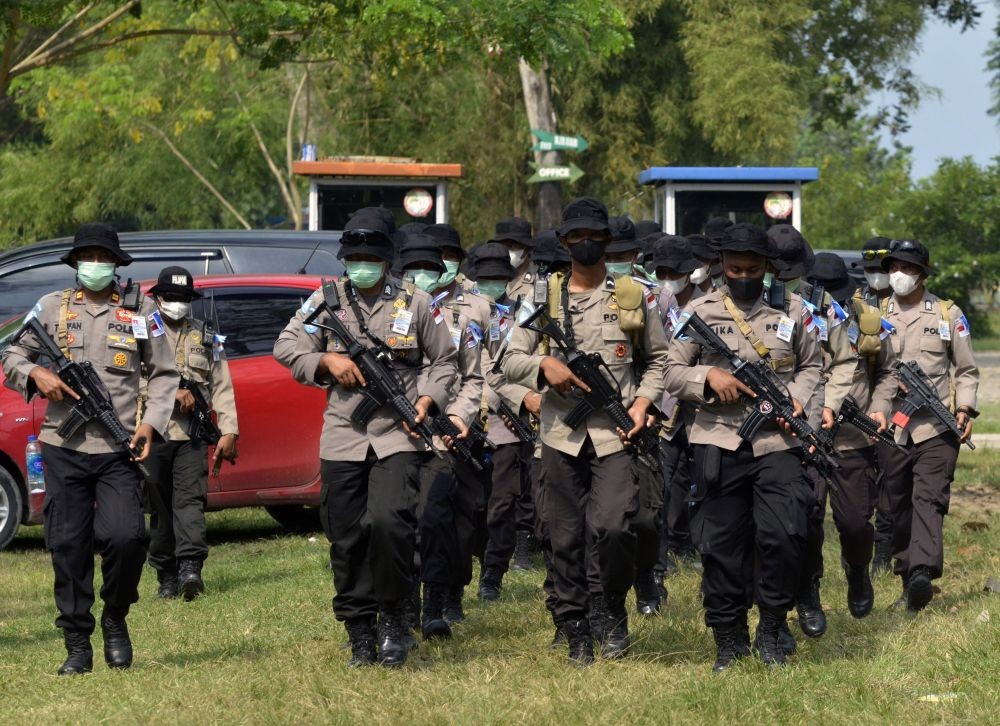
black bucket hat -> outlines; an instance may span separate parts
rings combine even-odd
[[[531,256],[532,261],[540,265],[550,265],[560,263],[571,264],[571,259],[567,250],[559,243],[557,234],[552,228],[543,231],[534,238]]]
[[[717,243],[718,250],[722,253],[730,252],[735,253],[754,253],[773,260],[778,254],[777,250],[771,245],[764,230],[754,224],[746,223],[740,223],[731,225],[722,231]]]
[[[396,265],[400,270],[404,270],[409,265],[417,262],[431,264],[439,272],[445,271],[440,249],[433,238],[425,234],[412,234],[407,236],[406,240],[400,249]]]
[[[702,266],[702,262],[695,257],[690,241],[683,237],[675,235],[663,235],[652,245],[652,263],[655,268],[665,267],[678,274],[687,274]]]
[[[496,223],[494,237],[487,241],[492,242],[512,241],[530,248],[533,240],[531,223],[524,219],[519,217],[513,217],[504,219]]]
[[[724,231],[734,224],[731,220],[725,217],[717,216],[709,219],[705,224],[703,228],[704,235],[714,242],[718,242],[721,238]]]
[[[488,278],[499,278],[509,280],[514,279],[515,271],[511,264],[507,248],[499,242],[488,242],[477,249],[475,259],[475,279]]]
[[[718,251],[713,243],[706,235],[700,234],[685,235],[685,237],[691,245],[692,254],[703,264],[713,264],[718,262],[719,256]]]
[[[461,239],[457,230],[449,224],[443,223],[429,225],[424,229],[423,234],[431,238],[436,242],[439,249],[445,249],[454,250],[460,253],[462,259],[467,255],[461,244]]]
[[[796,228],[787,224],[778,224],[770,227],[767,231],[767,238],[779,255],[774,261],[774,266],[778,272],[779,279],[786,280],[803,277],[812,268],[815,256],[810,245]]]
[[[357,211],[346,224],[341,239],[341,247],[337,257],[342,259],[355,254],[373,255],[391,264],[394,256],[393,236],[395,229],[387,223],[384,215],[376,208],[369,207]]]
[[[846,263],[839,255],[832,253],[816,253],[812,268],[805,277],[811,283],[821,285],[831,296],[834,300],[844,301],[850,298],[858,288],[858,284],[850,277]]]
[[[121,249],[118,235],[110,225],[103,223],[84,223],[76,232],[71,250],[64,254],[60,259],[65,264],[76,267],[71,258],[73,253],[84,248],[95,247],[102,248],[111,252],[118,258],[117,267],[127,266],[132,262],[133,258]]]
[[[641,251],[642,248],[637,239],[635,226],[631,219],[626,216],[610,217],[608,223],[609,230],[612,236],[612,242],[606,245],[605,250],[606,253],[612,253],[630,251]]]
[[[642,240],[652,234],[662,234],[662,227],[660,223],[653,220],[642,220],[635,223],[635,235],[637,239]]]
[[[562,223],[557,230],[557,234],[561,237],[566,235],[570,232],[579,229],[609,232],[609,221],[607,209],[604,204],[594,198],[582,197],[573,200],[566,205],[562,212]]]
[[[861,250],[862,258],[860,261],[853,263],[853,267],[860,267],[866,270],[882,271],[882,261],[889,252],[889,247],[892,241],[890,237],[876,236],[866,242]]]
[[[149,289],[149,293],[156,295],[169,294],[182,295],[194,299],[201,298],[202,294],[194,289],[192,276],[188,270],[179,266],[170,266],[162,269],[159,274],[157,284]]]
[[[929,252],[923,244],[913,240],[905,240],[893,239],[889,246],[889,254],[882,259],[881,267],[884,272],[889,272],[892,260],[908,262],[922,268],[924,275],[929,275],[931,271]]]
[[[402,225],[395,230],[392,235],[393,244],[397,251],[404,245],[410,235],[417,234],[421,234],[425,232],[427,225],[423,223],[415,222],[411,222]]]

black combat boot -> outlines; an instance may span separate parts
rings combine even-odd
[[[875,540],[874,557],[871,567],[871,574],[873,578],[892,571],[892,546],[891,539]]]
[[[479,582],[479,586],[478,597],[481,601],[488,602],[496,601],[500,598],[502,586],[503,573],[499,568],[493,567],[487,567],[483,572]]]
[[[379,616],[378,627],[378,660],[383,666],[394,668],[404,666],[409,650],[406,639],[406,630],[404,606],[403,602],[398,602],[383,609]]]
[[[108,666],[115,669],[126,669],[131,666],[133,659],[133,649],[125,619],[125,614],[113,610],[106,606],[100,619],[103,635],[105,660]]]
[[[908,611],[917,612],[925,608],[933,597],[933,587],[929,568],[925,566],[917,566],[910,570],[906,588],[906,604]]]
[[[603,642],[604,636],[604,629],[606,622],[606,611],[604,597],[601,593],[590,593],[590,608],[588,618],[591,635],[599,642]]]
[[[513,562],[510,568],[513,571],[528,571],[534,569],[530,532],[521,530],[516,531],[516,541],[514,553]]]
[[[713,668],[713,672],[722,672],[728,669],[738,659],[748,656],[750,651],[748,634],[745,622],[722,626],[716,626],[712,628],[717,650],[717,656]]]
[[[808,589],[798,594],[796,607],[798,614],[798,620],[800,627],[805,635],[813,638],[822,636],[826,631],[827,626],[826,617],[821,605],[820,592],[820,583],[818,577],[814,577],[809,583]]]
[[[76,675],[90,673],[93,668],[93,651],[89,635],[83,632],[64,630],[63,633],[65,646],[68,654],[66,659],[56,673],[61,676]]]
[[[424,584],[421,631],[424,640],[436,638],[449,638],[453,635],[450,627],[444,616],[444,608],[447,590],[440,586]]]
[[[788,626],[787,619],[781,621],[779,629],[778,641],[780,647],[786,656],[795,655],[797,648],[797,643]]]
[[[786,620],[787,615],[783,610],[760,607],[760,618],[754,643],[754,648],[765,665],[776,667],[784,665],[786,661],[786,655],[779,642],[779,634],[782,621]]]
[[[552,612],[552,618],[555,629],[554,636],[549,648],[553,650],[563,646],[568,643],[567,635],[565,629],[565,622],[561,617]]]
[[[351,657],[348,663],[349,668],[358,668],[376,664],[378,660],[376,649],[376,641],[377,637],[375,619],[371,618],[361,618],[344,623],[348,633],[351,651]]]
[[[162,572],[158,571],[157,576],[159,587],[157,593],[157,597],[163,599],[172,599],[177,597],[179,593],[179,583],[177,574],[173,572]]]
[[[179,560],[178,571],[178,576],[179,592],[185,601],[191,601],[203,593],[205,589],[201,574],[202,568],[202,561],[198,559],[189,558]]]
[[[421,624],[421,613],[422,609],[421,590],[421,585],[418,579],[415,580],[411,587],[409,596],[403,602],[404,641],[408,650],[413,650],[417,648],[417,643],[415,635],[420,628]]]
[[[850,614],[855,618],[863,618],[871,612],[874,604],[874,588],[867,567],[855,568],[849,566],[844,569],[847,582],[847,603]]]
[[[679,571],[679,567],[677,557],[673,551],[668,550],[663,558],[662,565],[662,571],[663,575],[668,576],[677,574]]]
[[[465,616],[462,601],[465,587],[455,586],[449,588],[444,610],[444,619],[451,625],[465,621]]]
[[[624,592],[605,596],[605,623],[603,629],[601,641],[601,652],[603,657],[609,659],[619,659],[625,657],[628,653],[630,643],[628,629],[628,619],[625,601],[627,596]]]
[[[634,588],[636,595],[636,607],[638,614],[646,616],[654,616],[658,614],[661,602],[656,580],[652,570],[645,570],[636,572]]]
[[[653,582],[662,608],[666,603],[668,598],[668,591],[665,582],[665,572],[658,569],[653,569]]]
[[[568,657],[570,664],[579,667],[589,666],[594,662],[593,641],[588,622],[585,618],[577,621],[568,621],[562,625],[570,648]]]

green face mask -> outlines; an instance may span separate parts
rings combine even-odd
[[[614,276],[627,276],[631,273],[632,267],[632,262],[616,262],[614,263],[606,263],[605,265],[608,273]]]
[[[385,263],[381,262],[353,261],[345,261],[345,268],[348,277],[355,286],[361,289],[366,289],[371,288],[378,284],[383,274]]]
[[[423,291],[429,293],[436,289],[440,286],[439,282],[440,276],[438,272],[434,271],[418,269],[407,273],[407,276],[411,278],[416,286]]]
[[[441,274],[438,284],[439,287],[445,287],[451,284],[455,279],[458,273],[460,264],[458,261],[448,260],[444,260],[445,272]]]
[[[476,286],[480,293],[494,300],[500,299],[505,293],[507,284],[504,280],[478,280]]]
[[[116,263],[79,262],[77,265],[77,277],[80,283],[89,290],[97,292],[106,289],[114,278]]]
[[[801,282],[801,278],[793,278],[793,279],[785,281],[785,286],[787,291],[793,292],[797,292]]]

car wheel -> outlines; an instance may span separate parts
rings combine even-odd
[[[285,527],[293,532],[314,532],[322,529],[320,521],[319,508],[302,505],[282,505],[280,506],[269,506],[265,507],[268,514]]]
[[[0,467],[0,551],[7,547],[12,540],[20,524],[23,510],[22,496],[20,488],[11,475],[4,469]]]

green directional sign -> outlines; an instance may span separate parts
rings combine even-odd
[[[532,129],[530,133],[538,139],[538,143],[531,149],[535,151],[556,151],[560,150],[577,151],[583,151],[588,148],[589,144],[582,136],[572,136],[562,135],[542,130]]]
[[[547,166],[531,162],[530,165],[535,172],[527,179],[527,183],[562,182],[566,182],[573,183],[580,179],[584,174],[582,170],[574,164],[554,166]]]

